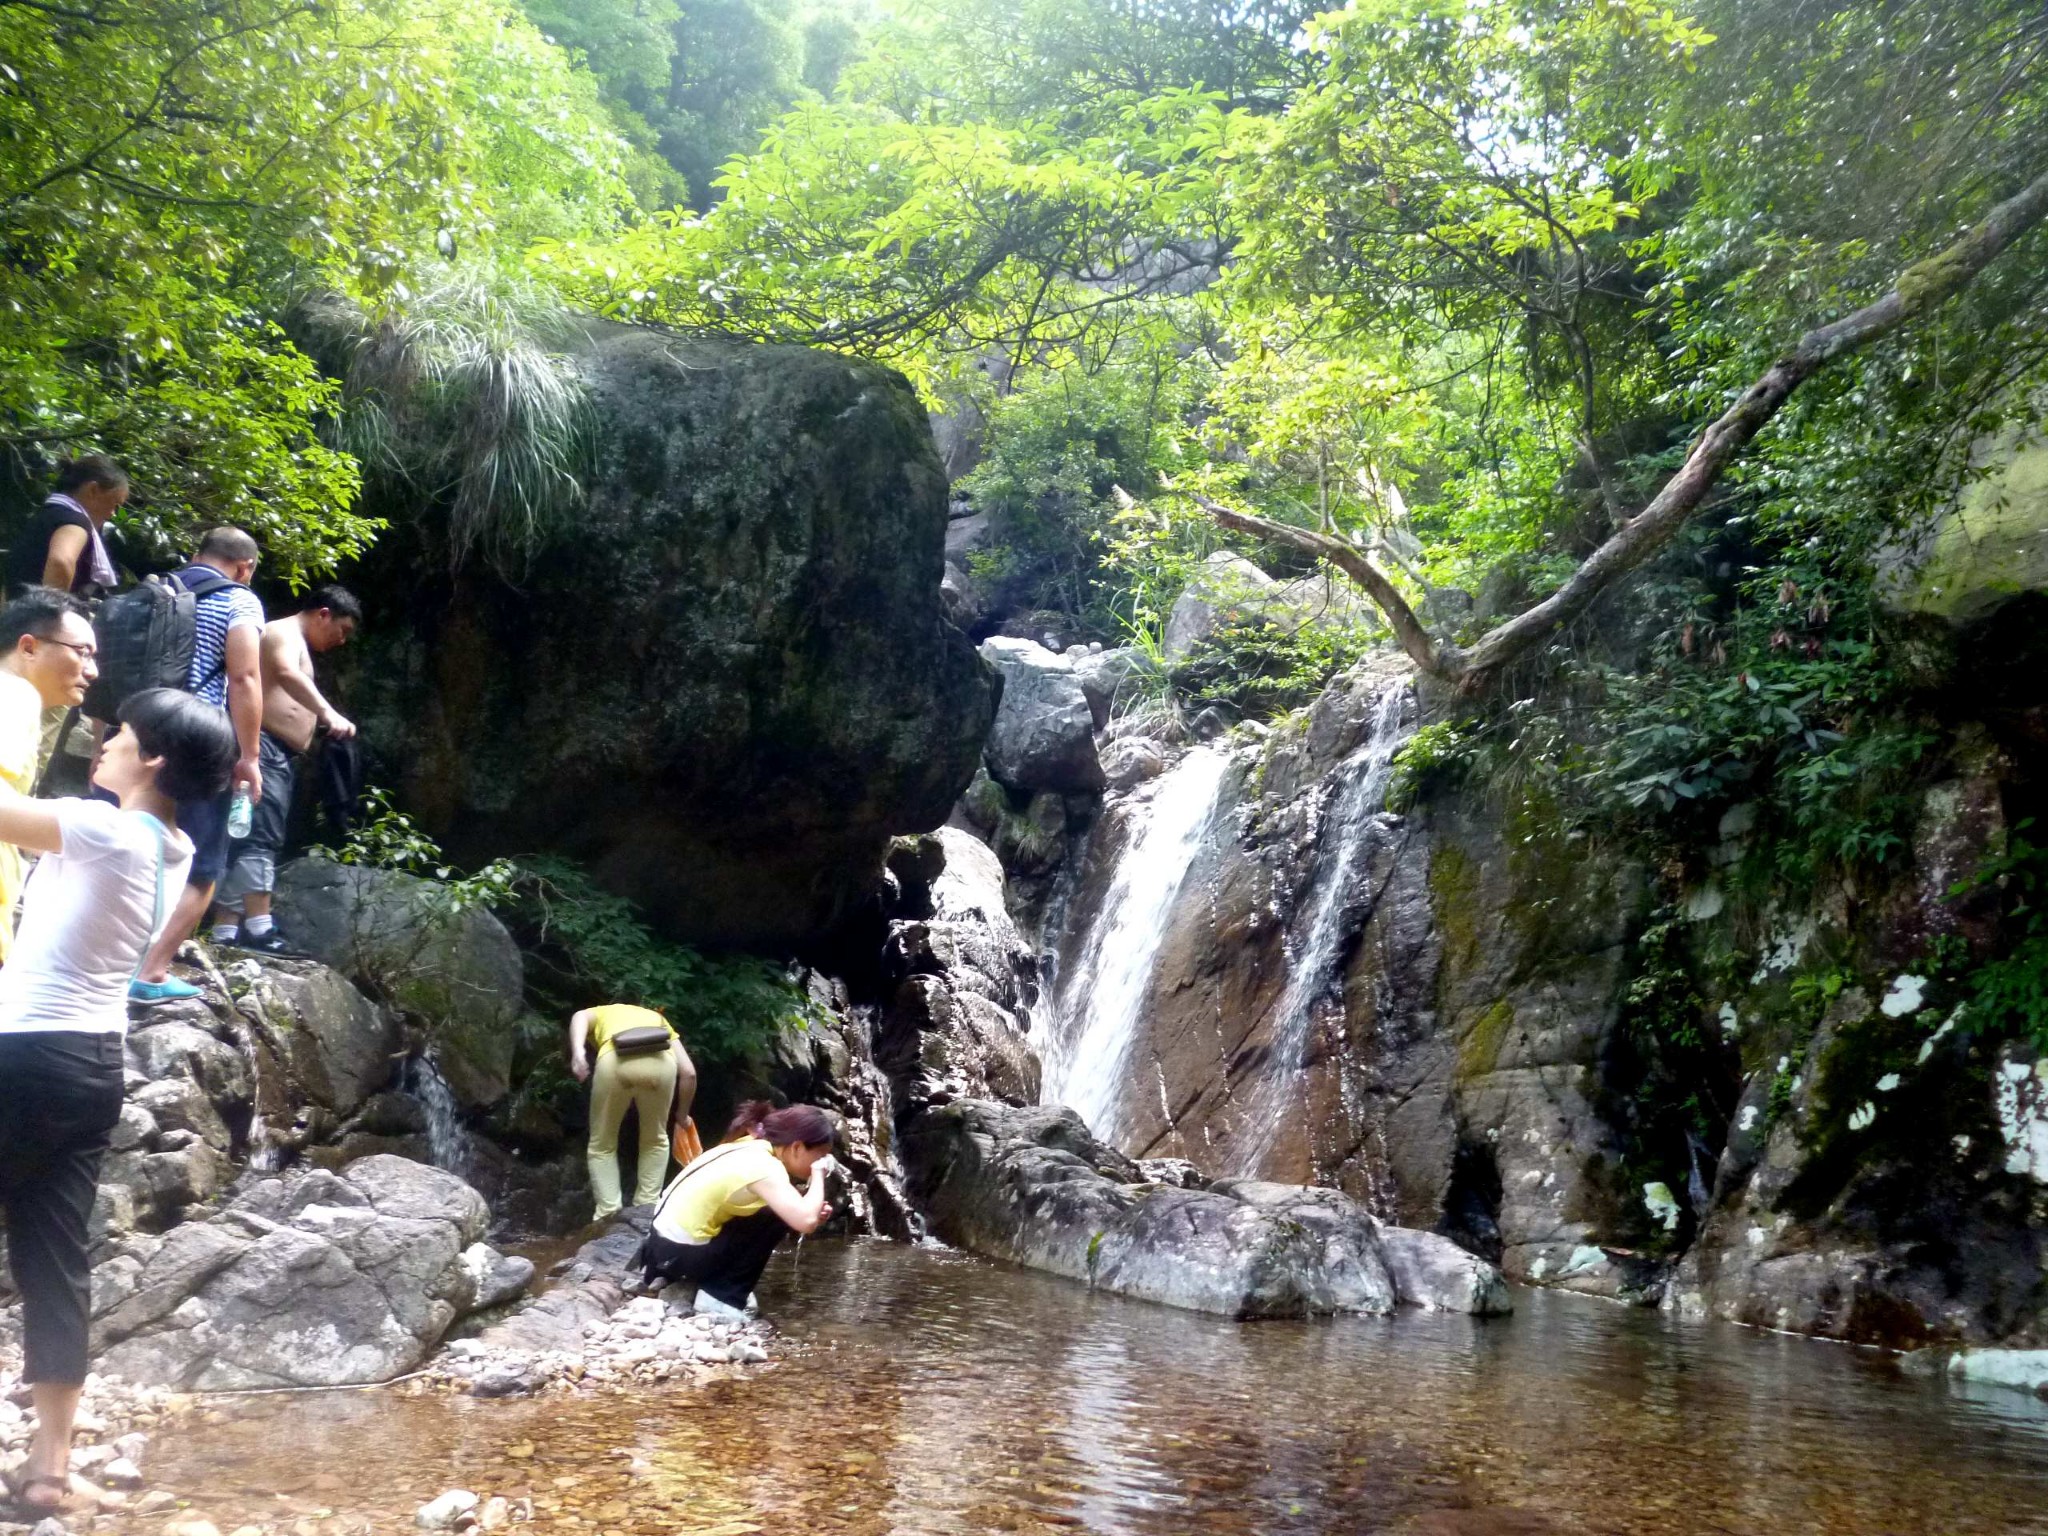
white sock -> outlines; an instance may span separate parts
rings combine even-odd
[[[224,922],[215,924],[211,931],[211,941],[217,944],[234,944],[239,936],[239,925],[234,922]]]
[[[267,913],[259,915],[246,916],[241,923],[241,933],[253,939],[262,937],[270,932],[274,924],[273,915]]]

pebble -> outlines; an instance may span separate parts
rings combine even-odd
[[[162,1536],[221,1536],[218,1527],[211,1521],[198,1517],[186,1517],[170,1521],[164,1526]]]
[[[449,1489],[431,1501],[419,1507],[415,1516],[415,1524],[424,1529],[445,1529],[458,1528],[458,1523],[468,1516],[473,1523],[480,1500],[476,1493],[462,1489]]]
[[[30,1536],[69,1536],[68,1530],[63,1521],[54,1516],[47,1516],[35,1523]]]

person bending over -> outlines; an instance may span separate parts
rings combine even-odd
[[[151,689],[134,694],[120,709],[121,728],[103,744],[93,781],[118,803],[92,799],[30,800],[0,789],[0,840],[44,854],[27,881],[14,947],[0,975],[0,1195],[11,1271],[23,1304],[24,1379],[31,1384],[37,1424],[27,1459],[16,1474],[15,1497],[33,1519],[60,1507],[67,1491],[71,1429],[88,1364],[89,1276],[87,1227],[98,1175],[124,1096],[123,1048],[129,981],[184,886],[194,847],[177,825],[177,804],[213,795],[226,785],[239,753],[234,729],[224,711],[177,690]]]
[[[605,1220],[621,1208],[622,1193],[616,1146],[621,1125],[629,1105],[637,1110],[639,1132],[634,1205],[653,1204],[667,1177],[670,1149],[667,1130],[672,1115],[682,1139],[697,1086],[697,1072],[674,1029],[659,1012],[633,1005],[613,1004],[578,1011],[570,1020],[569,1068],[578,1080],[591,1082],[590,1120],[587,1159],[595,1203],[594,1220]]]
[[[718,1317],[740,1319],[769,1257],[786,1232],[809,1234],[830,1217],[833,1208],[824,1200],[826,1176],[832,1167],[833,1123],[823,1110],[802,1103],[777,1110],[760,1100],[740,1106],[726,1141],[693,1160],[662,1194],[639,1259],[647,1285],[659,1278],[696,1284],[695,1311]],[[807,1181],[800,1194],[796,1182]]]

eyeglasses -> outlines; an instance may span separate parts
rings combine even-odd
[[[56,645],[75,652],[85,659],[90,660],[96,658],[96,645],[88,643],[67,642],[50,637],[35,637],[40,644]]]

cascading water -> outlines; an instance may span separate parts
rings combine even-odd
[[[1041,1042],[1044,1062],[1042,1101],[1074,1108],[1099,1138],[1116,1141],[1127,1058],[1139,1024],[1162,937],[1189,870],[1213,822],[1231,760],[1215,747],[1198,747],[1159,780],[1142,821],[1119,859],[1109,892],[1087,935],[1077,962],[1058,981]]]
[[[1336,769],[1336,786],[1316,834],[1317,864],[1309,896],[1288,947],[1289,979],[1275,1010],[1267,1064],[1245,1101],[1243,1129],[1231,1153],[1231,1171],[1242,1176],[1256,1175],[1273,1147],[1283,1120],[1294,1105],[1317,1010],[1341,983],[1341,967],[1348,944],[1370,911],[1359,909],[1357,883],[1369,864],[1379,828],[1394,753],[1400,743],[1407,684],[1390,686],[1380,695],[1368,740]]]
[[[406,1060],[403,1078],[403,1090],[419,1104],[425,1113],[429,1154],[433,1165],[464,1178],[469,1177],[470,1159],[469,1133],[462,1122],[460,1108],[453,1091],[430,1053],[423,1051]]]

